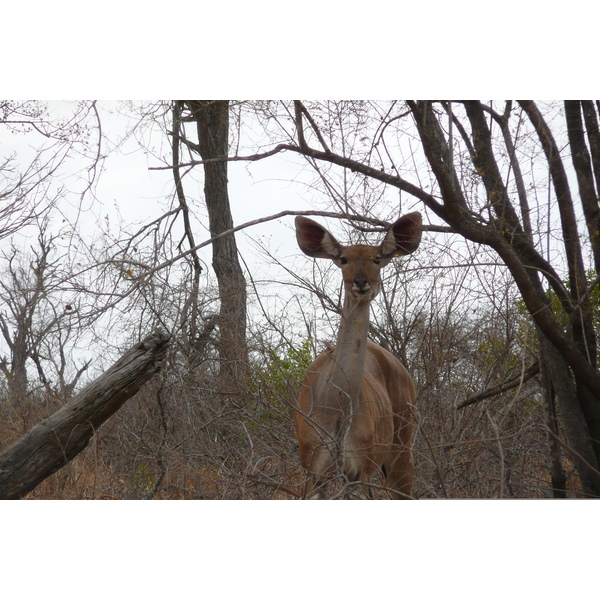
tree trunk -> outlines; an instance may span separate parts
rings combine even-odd
[[[246,339],[246,281],[238,259],[236,242],[233,234],[217,240],[213,243],[213,267],[218,281],[220,300],[219,329],[220,333],[219,350],[221,362],[221,380],[225,387],[241,384],[248,360],[248,353]],[[229,101],[185,101],[196,123],[199,142],[196,148],[204,161],[225,157],[228,153],[228,129]],[[204,163],[205,183],[204,187],[211,237],[233,228],[233,222],[228,195],[227,161]]]
[[[8,380],[9,397],[14,406],[19,406],[24,399],[27,393],[28,382],[27,369],[27,361],[28,357],[26,336],[30,331],[30,320],[26,318],[24,310],[19,316],[16,332],[12,347],[12,376]]]
[[[151,335],[128,351],[102,375],[88,385],[75,397],[55,413],[35,426],[26,434],[0,455],[0,499],[21,499],[45,479],[68,463],[85,448],[98,428],[124,404],[157,370],[166,353],[169,339],[167,335],[159,332]]]
[[[600,497],[600,483],[599,468],[585,415],[581,406],[581,399],[574,381],[564,360],[553,345],[540,332],[539,337],[541,361],[550,381],[551,387],[556,396],[561,414],[561,422],[569,445],[572,451],[566,451],[571,455],[579,473],[584,490],[590,496]],[[552,419],[552,413],[547,416]]]
[[[550,366],[546,357],[545,349],[548,342],[540,344],[539,358],[541,385],[541,389],[543,396],[545,405],[548,429],[548,443],[550,454],[550,471],[553,497],[558,498],[566,498],[566,484],[567,478],[561,460],[561,450],[559,436],[559,422],[557,414],[556,397],[550,373]],[[542,334],[538,331],[538,339]]]

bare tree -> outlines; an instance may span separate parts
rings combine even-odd
[[[227,162],[222,159],[228,156],[229,138],[229,101],[195,101],[191,100],[183,102],[175,102],[174,123],[174,148],[177,156],[177,143],[181,141],[195,153],[199,154],[204,162],[204,190],[209,219],[209,229],[212,237],[234,228],[228,195]],[[219,349],[222,373],[227,376],[223,381],[240,383],[248,361],[248,352],[246,340],[246,281],[239,261],[235,237],[231,235],[218,239],[213,244],[213,266],[219,286],[220,309],[218,321],[219,331]],[[197,144],[184,137],[181,121],[192,121],[196,124]],[[177,167],[175,173],[177,193],[186,215],[187,207]],[[186,233],[192,246],[191,228],[186,223]]]
[[[61,198],[65,190],[57,181],[62,168],[70,157],[77,156],[83,158],[84,163],[76,193],[82,196],[93,187],[100,167],[101,157],[100,147],[101,129],[99,116],[95,101],[71,103],[60,116],[52,115],[47,103],[36,101],[19,102],[2,100],[0,104],[0,126],[4,132],[12,134],[25,143],[18,152],[14,151],[0,157],[0,171],[2,178],[0,185],[0,239],[10,236],[38,218]]]
[[[48,233],[46,220],[40,224],[37,242],[28,253],[13,247],[2,255],[6,265],[0,285],[0,300],[2,307],[0,314],[0,332],[9,352],[8,356],[0,356],[0,368],[6,379],[10,399],[15,406],[19,405],[30,390],[30,381],[36,373],[38,385],[63,402],[67,401],[90,362],[85,360],[79,367],[74,368],[68,354],[82,330],[75,301],[68,299],[74,296],[65,289],[64,273],[58,265],[65,258],[57,255],[55,236]]]

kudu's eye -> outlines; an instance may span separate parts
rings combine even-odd
[[[380,259],[381,258],[377,257],[373,259],[373,263],[377,265],[381,264],[380,263]]]
[[[341,257],[340,260],[341,264],[344,265],[348,263],[348,261],[345,257]]]

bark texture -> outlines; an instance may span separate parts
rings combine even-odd
[[[218,282],[220,300],[219,329],[219,351],[221,362],[221,372],[224,376],[223,382],[240,382],[248,361],[248,353],[246,339],[246,281],[239,261],[235,237],[231,234],[213,242],[213,259],[212,263]],[[198,144],[196,148],[203,161],[209,161],[204,164],[205,182],[204,187],[211,237],[233,228],[233,220],[231,212],[228,191],[228,161],[210,161],[228,156],[229,115],[229,101],[207,101],[193,100],[186,103],[197,126]]]

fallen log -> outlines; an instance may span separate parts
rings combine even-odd
[[[49,417],[35,426],[0,455],[0,499],[15,499],[22,498],[48,477],[60,469],[86,448],[97,429],[130,398],[156,373],[167,352],[169,336],[161,332],[152,334],[129,350],[104,373],[88,385],[70,401]]]

